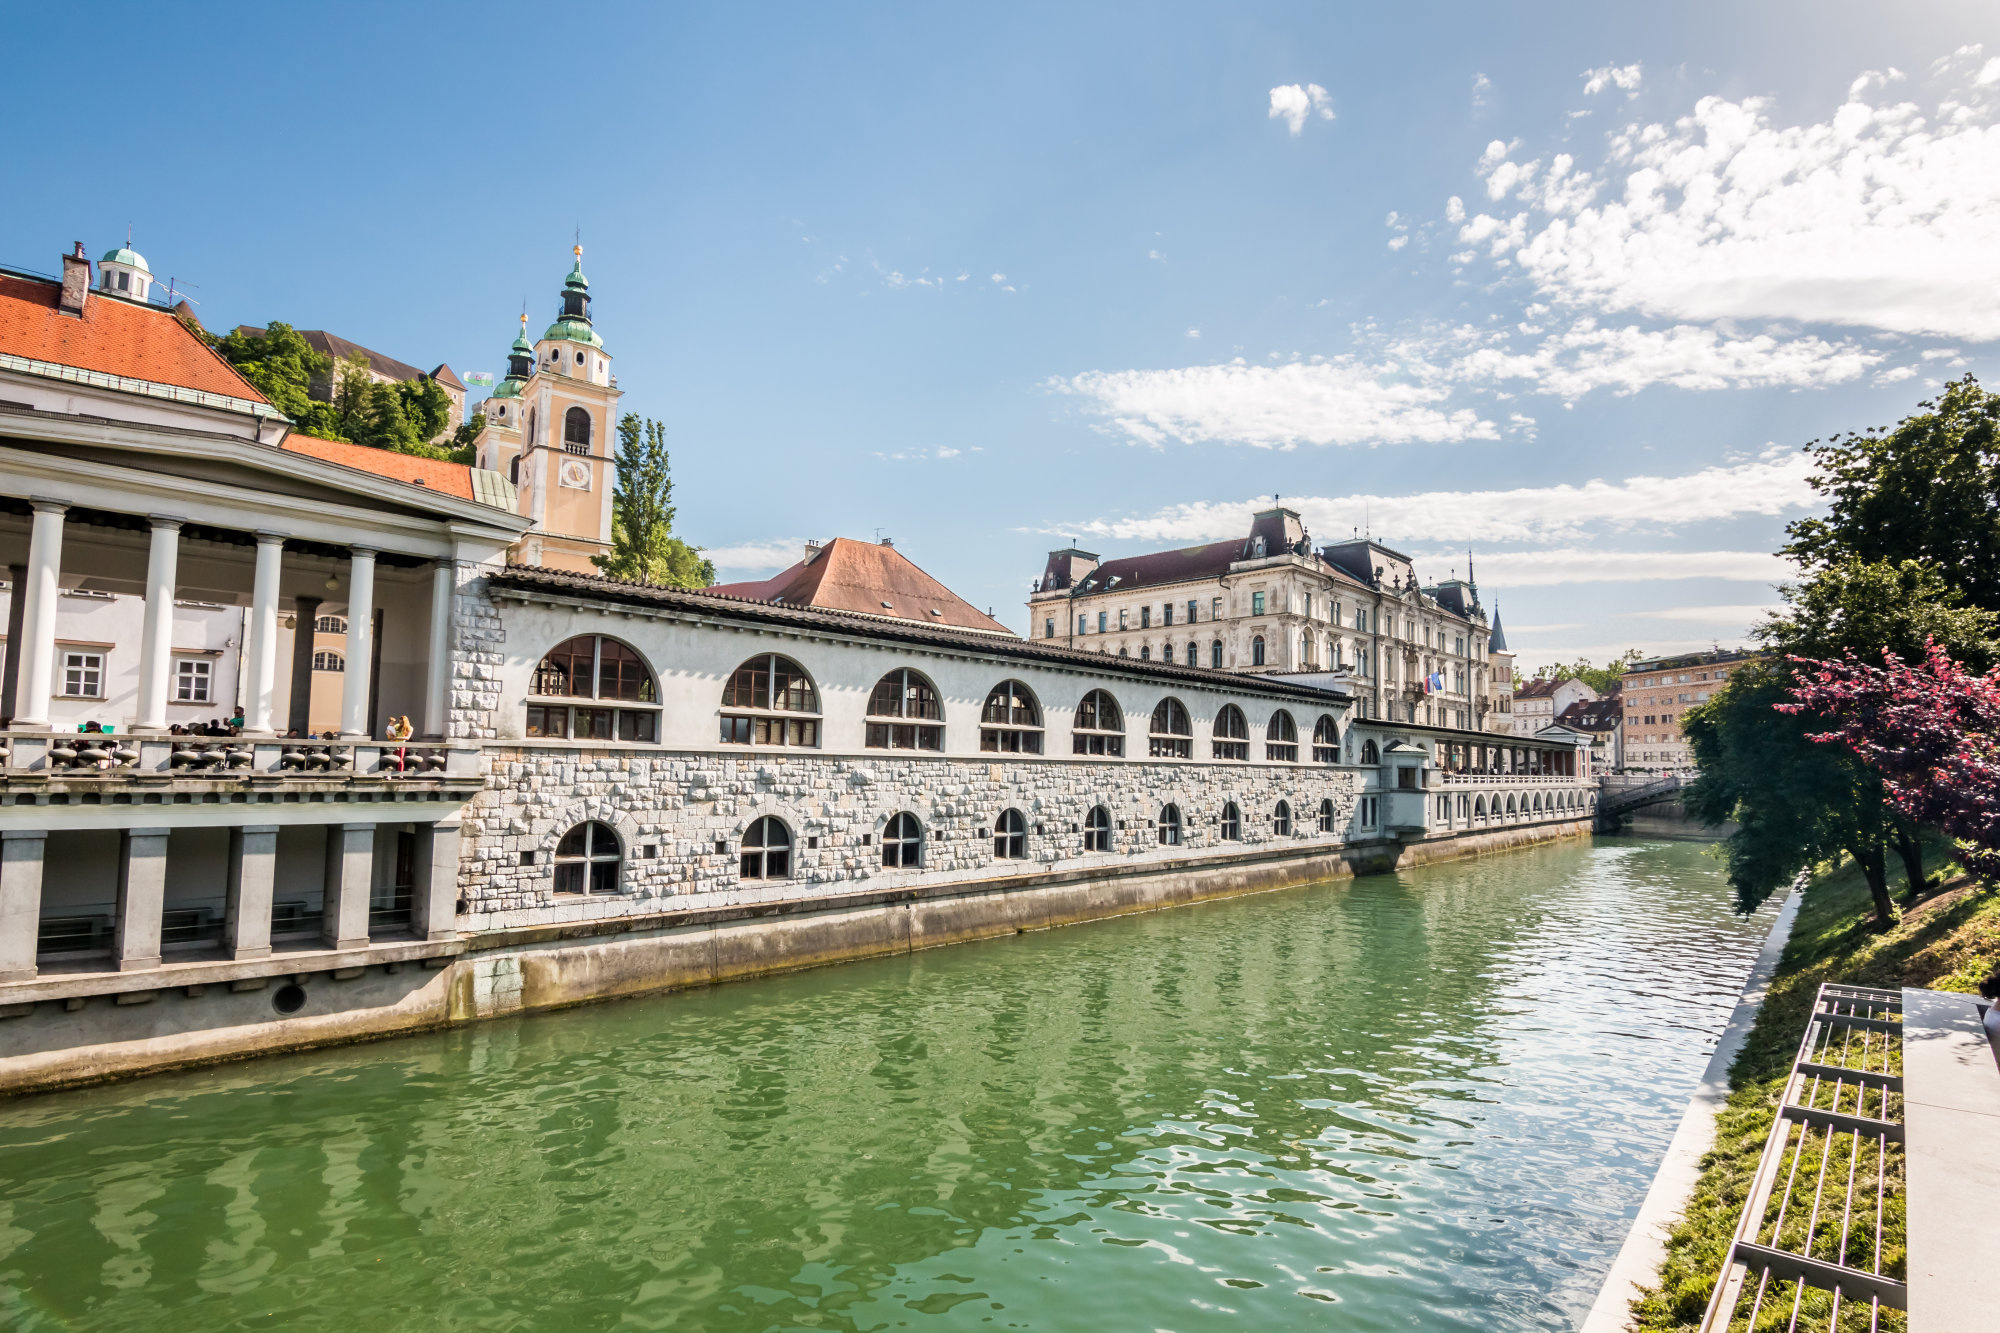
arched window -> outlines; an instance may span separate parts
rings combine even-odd
[[[1075,754],[1123,756],[1124,723],[1121,711],[1115,699],[1106,691],[1099,689],[1088,692],[1079,704],[1073,722],[1073,749]]]
[[[1164,806],[1160,815],[1157,827],[1158,841],[1161,846],[1180,846],[1183,840],[1183,818],[1178,806],[1170,803]]]
[[[790,877],[791,867],[792,837],[784,823],[774,816],[765,816],[754,821],[746,831],[742,840],[740,878],[745,879],[786,879]]]
[[[726,744],[814,747],[818,745],[819,705],[815,688],[803,669],[790,659],[776,654],[760,654],[737,667],[724,687],[719,739]]]
[[[591,451],[592,423],[589,413],[583,408],[572,406],[564,415],[564,433],[563,448],[566,453],[588,455]]]
[[[1379,750],[1377,744],[1372,738],[1364,741],[1361,752],[1361,764],[1366,765],[1374,765],[1380,763]]]
[[[1318,831],[1325,833],[1334,831],[1336,814],[1334,804],[1330,798],[1324,798],[1320,804],[1318,818]]]
[[[1211,645],[1211,667],[1218,670],[1222,669],[1224,656],[1223,645],[1220,640],[1214,640]]]
[[[521,459],[518,454],[509,460],[509,481],[518,486],[520,481],[520,467]]]
[[[1225,803],[1220,820],[1220,838],[1229,841],[1241,841],[1241,819],[1239,807],[1234,801]]]
[[[524,449],[533,447],[539,443],[538,434],[538,408],[531,407],[528,422],[528,429],[523,441]]]
[[[622,851],[616,832],[601,822],[590,821],[573,826],[558,843],[554,858],[554,891],[558,893],[587,893],[607,894],[619,892]]]
[[[1213,727],[1212,758],[1224,760],[1247,760],[1249,751],[1247,723],[1241,710],[1233,704],[1226,704],[1218,711]]]
[[[1185,646],[1185,662],[1188,667],[1193,668],[1198,667],[1198,646],[1192,641]]]
[[[340,672],[345,670],[344,658],[340,653],[329,650],[318,650],[312,654],[312,670],[323,672]]]
[[[1251,659],[1252,665],[1265,665],[1266,656],[1265,641],[1262,636],[1256,636],[1252,638],[1251,649]]]
[[[1270,761],[1296,762],[1298,753],[1297,732],[1295,724],[1289,712],[1281,709],[1274,712],[1267,725],[1266,758]]]
[[[870,696],[864,745],[871,748],[943,750],[943,729],[941,725],[923,725],[941,721],[941,708],[936,687],[919,672],[905,668],[891,671],[878,682]],[[900,721],[876,721],[877,718],[908,719]]]
[[[1038,703],[1027,686],[1018,680],[1006,680],[989,692],[982,709],[980,750],[991,752],[1041,754],[1043,750],[1042,718]]]
[[[1300,661],[1302,665],[1309,667],[1313,666],[1312,639],[1310,632],[1303,632],[1300,638]]]
[[[322,615],[315,618],[313,632],[344,635],[347,630],[347,622],[344,617],[332,615]]]
[[[1140,660],[1151,660],[1151,649],[1150,645],[1142,645],[1139,652]]]
[[[1274,809],[1272,820],[1272,829],[1274,836],[1281,837],[1291,836],[1292,828],[1292,814],[1288,801],[1281,799]]]
[[[1108,810],[1102,805],[1092,806],[1086,821],[1084,833],[1084,852],[1106,852],[1111,849],[1112,835],[1112,821]]]
[[[1475,798],[1473,813],[1475,819],[1483,820],[1486,814],[1486,805],[1483,796]]]
[[[526,736],[651,743],[658,738],[658,695],[652,675],[634,650],[617,640],[597,635],[580,635],[561,643],[539,662],[530,684],[531,701],[526,706]],[[591,700],[601,705],[561,702],[554,700]]]
[[[1027,855],[1027,821],[1019,810],[1009,809],[1002,812],[995,824],[994,837],[994,856],[1000,859],[1024,859]]]
[[[1517,813],[1516,799],[1514,795],[1510,794],[1506,799],[1506,808],[1505,812],[1507,816],[1512,817]]]
[[[1312,741],[1314,763],[1337,763],[1340,757],[1338,724],[1331,714],[1322,714],[1315,725]]]
[[[917,868],[921,866],[923,834],[922,827],[914,814],[902,812],[893,816],[886,825],[882,836],[883,866],[891,868]]]
[[[1189,714],[1180,701],[1170,696],[1161,700],[1153,712],[1149,726],[1149,753],[1151,757],[1192,758],[1192,728]]]

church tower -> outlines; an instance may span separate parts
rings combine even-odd
[[[610,370],[611,358],[591,321],[589,288],[577,246],[573,268],[563,283],[557,318],[532,346],[527,341],[526,320],[510,351],[508,375],[483,406],[487,422],[475,444],[476,465],[503,473],[516,484],[518,511],[536,524],[514,548],[515,562],[586,573],[596,572],[590,557],[610,551],[612,526],[612,448],[620,393]]]

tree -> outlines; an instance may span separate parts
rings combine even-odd
[[[1537,670],[1534,679],[1559,681],[1575,679],[1589,686],[1601,696],[1610,693],[1630,665],[1643,659],[1638,650],[1632,649],[1600,668],[1592,664],[1589,659],[1579,659],[1575,662],[1546,665]]]
[[[314,381],[330,374],[332,359],[312,348],[291,325],[274,321],[261,331],[239,330],[211,340],[213,348],[288,417],[297,422],[310,413],[311,391]]]
[[[613,503],[613,549],[608,555],[593,557],[593,563],[607,575],[655,585],[700,588],[714,583],[714,564],[671,533],[676,510],[671,504],[672,486],[663,424],[628,412],[620,421]]]
[[[2000,445],[2000,396],[1984,391],[1969,374],[1888,431],[1877,429],[1808,445],[1818,470],[1811,483],[1831,499],[1829,514],[1792,523],[1783,553],[1798,559],[1810,575],[1847,560],[1893,564],[1911,560],[1924,562],[1969,605],[2000,611]]]

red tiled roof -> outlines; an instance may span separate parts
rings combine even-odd
[[[0,351],[56,364],[205,391],[260,403],[268,402],[263,394],[166,310],[92,292],[80,318],[59,311],[60,285],[0,273]]]
[[[350,443],[325,440],[293,432],[283,441],[282,448],[394,480],[424,486],[437,493],[467,500],[475,499],[469,466]]]
[[[1013,634],[1005,626],[971,606],[889,546],[836,538],[815,554],[768,580],[721,585],[706,590],[714,594],[911,621],[923,624]]]

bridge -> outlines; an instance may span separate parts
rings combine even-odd
[[[1614,829],[1623,818],[1642,808],[1677,799],[1686,782],[1682,775],[1671,774],[1643,784],[1621,788],[1601,787],[1596,810],[1597,823],[1600,829]]]

